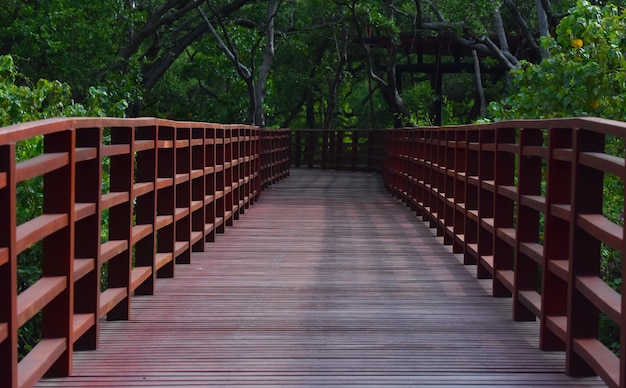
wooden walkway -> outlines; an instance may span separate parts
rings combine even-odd
[[[76,352],[73,378],[41,380],[38,387],[132,386],[153,387],[266,385],[271,386],[369,385],[562,386],[604,386],[598,378],[571,379],[564,375],[564,354],[538,351],[538,325],[534,322],[512,322],[510,299],[491,298],[485,283],[474,278],[475,266],[464,266],[456,255],[403,205],[386,195],[378,176],[370,174],[295,169],[290,178],[265,191],[258,202],[202,254],[195,254],[190,265],[177,265],[175,279],[159,279],[156,296],[134,298],[132,321],[103,323],[100,350],[93,352]]]

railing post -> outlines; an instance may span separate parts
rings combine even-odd
[[[454,206],[453,229],[454,238],[453,245],[453,253],[463,253],[465,248],[465,214],[466,170],[466,130],[460,129],[454,130],[455,136],[454,177]]]
[[[502,280],[510,274],[513,269],[515,250],[515,240],[514,217],[515,202],[517,198],[515,190],[515,162],[519,149],[516,143],[516,128],[496,128],[495,173],[493,190],[495,198],[494,205],[494,228],[493,235],[494,239],[493,254],[493,297],[508,297],[512,295],[511,285]]]
[[[465,213],[465,241],[464,264],[476,264],[478,253],[478,219],[477,215],[478,207],[478,193],[479,155],[479,136],[480,132],[477,130],[468,130],[465,143],[466,147],[466,164],[465,184],[466,190]]]
[[[565,274],[558,275],[556,270],[563,267],[557,264],[566,263],[570,253],[569,235],[570,229],[569,216],[557,216],[556,209],[564,210],[570,207],[571,202],[572,152],[572,135],[573,129],[562,129],[556,128],[550,130],[548,136],[548,153],[546,184],[546,210],[544,232],[544,252],[543,256],[545,261],[542,283],[542,288],[540,330],[540,348],[544,350],[565,350],[565,343],[562,339],[566,331],[567,303],[568,288]],[[564,155],[568,155],[569,160],[565,160]]]
[[[109,241],[126,241],[125,249],[113,257],[108,264],[108,289],[125,289],[125,297],[107,313],[107,320],[123,320],[130,319],[130,289],[132,265],[132,234],[133,212],[132,199],[134,176],[134,129],[122,127],[118,128],[111,128],[111,145],[125,145],[129,147],[110,157],[110,193],[125,194],[125,199],[109,209]]]
[[[75,228],[75,267],[79,262],[90,269],[75,281],[74,290],[74,311],[76,315],[85,317],[85,320],[92,323],[83,335],[79,335],[74,345],[75,350],[93,350],[99,347],[99,338],[100,316],[99,312],[100,298],[100,264],[101,218],[102,213],[100,204],[102,179],[101,151],[102,137],[102,128],[86,128],[77,130],[76,137],[77,148],[92,150],[93,155],[82,160],[77,160],[76,167],[76,195],[76,203],[81,204],[87,208],[93,206],[93,211],[77,220]]]
[[[7,387],[16,387],[18,379],[18,357],[17,353],[18,345],[17,304],[17,257],[15,249],[16,213],[16,185],[15,162],[16,153],[15,144],[0,145],[0,214],[4,214],[0,219],[0,293],[3,299],[0,305],[0,386]]]
[[[517,254],[514,269],[513,319],[517,321],[535,320],[535,313],[521,301],[520,292],[537,292],[537,285],[538,263],[521,247],[525,244],[536,244],[539,240],[539,230],[541,213],[545,213],[545,202],[542,208],[535,199],[542,198],[541,186],[543,159],[543,134],[540,129],[525,129],[520,129],[520,158],[518,176],[518,194],[516,250]]]
[[[205,170],[205,137],[204,128],[200,127],[191,128],[191,156],[191,174],[190,178],[191,182],[191,206],[190,210],[191,214],[191,239],[190,243],[192,252],[205,252],[205,236],[207,232],[205,231],[206,219],[205,204],[206,206],[206,185],[205,181],[207,174]]]
[[[157,268],[156,257],[156,227],[157,159],[156,126],[135,128],[135,140],[142,143],[141,149],[137,150],[135,158],[135,187],[151,186],[152,190],[141,191],[135,200],[135,229],[148,228],[149,233],[141,233],[142,237],[137,241],[133,238],[135,249],[135,267],[149,268],[150,274],[134,289],[135,295],[154,295]]]
[[[75,131],[67,130],[44,136],[44,153],[65,152],[68,156],[68,161],[66,165],[44,175],[43,202],[43,214],[67,214],[67,226],[43,239],[43,254],[42,277],[65,277],[65,289],[42,309],[42,339],[53,338],[64,338],[66,342],[65,350],[47,372],[47,376],[67,376],[71,374],[72,368],[73,345],[74,281],[73,270],[74,246],[75,174]],[[21,380],[19,384],[30,384]]]
[[[174,260],[175,244],[175,222],[174,218],[175,214],[175,159],[174,128],[162,125],[157,128],[157,225],[157,255],[160,262],[160,266],[156,277],[173,277],[175,270]]]
[[[211,242],[215,241],[216,225],[216,167],[215,159],[216,157],[215,147],[216,149],[215,129],[209,126],[210,127],[203,128],[205,140],[204,159],[205,163],[204,167],[205,173],[205,238],[206,242]]]
[[[495,134],[495,130],[489,129],[480,131],[480,143],[478,169],[479,167],[478,184],[478,249],[477,278],[488,279],[493,277],[493,272],[494,216],[494,208],[495,202],[494,189],[495,167],[495,149],[496,143]]]
[[[599,321],[598,309],[592,303],[577,287],[577,279],[581,276],[600,276],[600,241],[589,234],[579,224],[579,214],[602,214],[603,184],[603,172],[584,165],[580,163],[580,157],[582,152],[604,152],[604,134],[578,129],[574,131],[573,146],[574,158],[573,162],[570,233],[570,257],[568,301],[568,323],[566,347],[566,374],[576,376],[596,375],[594,370],[579,353],[580,349],[575,342],[580,339],[597,337]]]

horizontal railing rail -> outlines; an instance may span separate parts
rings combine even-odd
[[[613,288],[600,277],[603,247],[622,259],[626,249],[623,220],[609,220],[603,210],[607,205],[624,209],[624,181],[626,174],[623,144],[626,137],[626,123],[591,118],[535,121],[516,121],[452,127],[387,130],[383,177],[388,191],[404,202],[443,236],[443,243],[452,245],[453,251],[464,255],[464,263],[477,265],[477,277],[491,279],[495,297],[513,296],[513,320],[540,320],[540,348],[546,350],[564,350],[566,354],[566,373],[573,376],[600,375],[609,386],[626,387],[626,324],[623,274],[625,265],[621,260],[621,277],[615,280]],[[618,326],[620,350],[617,355],[599,339],[600,318]],[[618,139],[611,142],[622,145],[612,155],[604,148],[608,136]],[[614,199],[604,188],[605,182],[614,182],[618,192]]]
[[[291,162],[296,167],[301,167],[356,171],[370,171],[381,172],[384,143],[384,132],[377,130],[334,130],[312,129],[292,129]]]
[[[257,200],[263,188],[288,176],[290,131],[270,131],[244,125],[226,125],[153,119],[80,118],[76,119],[52,119],[0,128],[0,387],[31,386],[43,376],[66,376],[72,373],[72,351],[98,348],[100,319],[117,320],[130,319],[132,299],[136,296],[153,294],[157,277],[174,277],[176,264],[191,262],[193,252],[204,251],[206,242],[215,240],[215,233],[222,233]],[[40,246],[41,276],[32,284],[18,293],[18,262],[20,254],[36,244]],[[41,318],[42,339],[18,362],[19,328],[39,314]],[[18,223],[20,208],[37,202],[17,203],[17,196],[30,182],[41,182],[41,191],[30,193],[42,199],[36,216]],[[43,150],[38,154],[16,162],[19,148],[42,137]]]

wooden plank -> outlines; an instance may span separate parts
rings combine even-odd
[[[149,266],[144,266],[142,267],[136,267],[132,269],[131,278],[131,287],[130,291],[132,292],[147,279],[152,275],[152,268]]]
[[[94,314],[73,314],[73,337],[75,342],[92,327],[95,323],[95,319]]]
[[[567,316],[546,316],[546,326],[564,342],[567,340]]]
[[[166,216],[158,216],[156,217],[156,221],[155,230],[159,230],[164,227],[173,223],[173,216],[169,215],[164,215]]]
[[[180,220],[188,215],[189,215],[189,208],[176,208],[174,212],[174,219],[175,221],[179,221]]]
[[[75,258],[74,261],[74,265],[73,272],[74,282],[80,279],[87,274],[95,269],[95,260],[87,258]]]
[[[128,192],[110,192],[112,193],[103,194],[101,197],[101,210],[105,210],[129,201],[130,196]]]
[[[156,255],[155,266],[156,270],[160,269],[161,268],[168,263],[172,261],[172,253],[157,253]]]
[[[67,281],[65,276],[60,276],[56,277],[44,277],[40,279],[17,296],[17,325],[20,327],[36,314],[65,289]]]
[[[577,289],[601,311],[607,315],[611,319],[618,324],[621,322],[622,306],[621,296],[618,292],[614,290],[600,278],[596,276],[576,276],[575,285]]]
[[[100,249],[99,266],[105,263],[117,255],[125,251],[128,247],[128,242],[125,240],[114,240],[102,243]]]
[[[75,203],[74,207],[75,217],[75,221],[78,221],[83,219],[96,213],[96,204],[94,203]]]
[[[15,178],[16,182],[21,182],[35,177],[40,176],[65,166],[69,163],[69,157],[68,153],[65,152],[61,153],[46,153],[24,161],[16,163],[15,168]]]
[[[8,331],[9,333],[8,327],[8,323],[0,323],[0,343],[1,343],[6,339],[8,338]]]
[[[545,197],[538,195],[522,195],[520,200],[522,205],[526,206],[541,212],[546,213],[546,206]]]
[[[548,269],[559,277],[563,280],[568,281],[569,279],[569,260],[548,260]]]
[[[133,186],[133,197],[137,198],[138,197],[142,196],[151,192],[154,190],[154,183],[152,182],[141,182],[139,183],[135,183]]]
[[[518,291],[519,300],[528,308],[533,312],[536,317],[539,317],[541,313],[541,295],[535,291],[529,290]]]
[[[497,230],[496,235],[504,241],[510,246],[515,247],[516,245],[516,230],[513,228],[497,228]]]
[[[525,242],[521,242],[519,248],[520,252],[526,255],[534,261],[539,264],[543,266],[544,264],[543,247],[541,244],[537,243]]]
[[[97,149],[94,147],[77,147],[75,150],[75,158],[76,162],[81,162],[89,160],[92,160],[97,158]]]
[[[42,339],[24,358],[18,365],[18,387],[30,387],[34,385],[64,352],[67,349],[66,338],[56,338],[54,339]]]
[[[31,245],[40,240],[67,226],[68,224],[68,216],[65,214],[44,214],[20,225],[16,229],[16,249],[17,253],[20,253]]]
[[[151,224],[146,224],[144,225],[137,225],[133,226],[132,231],[132,244],[135,244],[142,239],[149,235],[153,231],[152,226]]]
[[[612,222],[600,214],[578,214],[578,223],[580,227],[597,239],[604,242],[613,248],[618,250],[622,249],[623,233],[622,227]]]
[[[623,179],[626,178],[624,174],[626,165],[624,158],[596,152],[581,152],[579,156],[581,164],[594,168],[619,177]]]
[[[404,204],[391,199],[378,183],[378,177],[367,174],[301,170],[292,171],[289,179],[267,191],[231,230],[217,236],[204,253],[194,253],[192,264],[176,266],[176,277],[157,282],[155,296],[133,298],[131,322],[101,322],[100,350],[74,353],[74,377],[40,380],[39,387],[132,386],[154,387],[179,386],[325,386],[456,386],[522,385],[531,386],[603,386],[598,378],[573,379],[564,374],[564,353],[539,351],[538,322],[510,322],[511,299],[491,297],[491,280],[475,280],[475,266],[463,266],[463,255],[456,255]],[[159,256],[172,260],[171,254],[160,252]],[[513,280],[512,270],[501,274]]]
[[[0,266],[5,264],[8,263],[9,257],[9,249],[7,248],[0,248]]]
[[[187,241],[179,241],[175,243],[174,256],[174,257],[178,257],[180,255],[188,249],[189,249],[189,242]]]
[[[122,300],[128,295],[126,287],[121,287],[119,288],[109,288],[100,294],[100,298],[99,317],[103,317],[105,315],[110,311]]]
[[[102,147],[101,151],[101,155],[104,157],[109,157],[113,156],[129,154],[130,152],[130,145],[128,144],[116,144],[112,145],[106,145]]]
[[[591,365],[595,372],[602,376],[604,380],[609,382],[612,386],[619,387],[620,377],[620,361],[618,357],[607,348],[599,341],[593,338],[578,338],[573,341],[574,350]]]
[[[0,189],[2,189],[6,187],[7,185],[7,173],[5,172],[0,172]]]

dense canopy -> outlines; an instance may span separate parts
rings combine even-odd
[[[0,62],[0,80],[4,101],[0,109],[3,124],[35,118],[42,109],[42,116],[76,114],[150,116],[225,122],[244,122],[273,127],[377,127],[441,123],[463,123],[487,117],[494,119],[524,115],[548,117],[554,115],[593,114],[615,116],[623,88],[623,38],[624,16],[621,1],[521,0],[434,1],[430,0],[210,0],[79,0],[23,1],[9,0],[0,5],[0,55],[11,55]],[[8,106],[20,98],[33,98],[39,101],[33,112],[22,103]],[[619,82],[595,82],[610,72]],[[540,96],[548,97],[544,104],[528,103]],[[579,107],[581,88],[590,89]],[[549,97],[561,90],[558,100]],[[544,110],[541,114],[532,110],[539,106]]]

